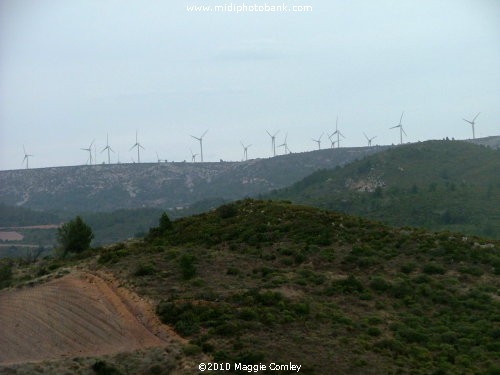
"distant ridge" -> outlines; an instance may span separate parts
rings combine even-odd
[[[436,230],[447,230],[496,238],[500,238],[500,151],[497,145],[500,137],[491,137],[487,139],[468,141],[429,141],[399,146],[352,163],[344,167],[331,171],[318,171],[291,186],[268,194],[268,198],[290,200],[294,202],[362,216],[382,221],[388,224],[398,226],[416,226]]]
[[[290,185],[319,169],[331,169],[386,149],[391,146],[375,146],[369,147],[330,149],[284,155],[266,159],[255,159],[243,162],[195,163],[175,162],[165,163],[117,164],[108,165],[76,166],[0,171],[0,203],[42,210],[95,211],[108,211],[125,208],[154,207],[168,208],[183,207],[205,199],[220,198],[231,200],[249,196],[253,196]]]
[[[500,136],[490,136],[488,137],[472,139],[467,140],[467,142],[490,147],[496,149],[500,148]]]

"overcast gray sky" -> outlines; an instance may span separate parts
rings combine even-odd
[[[31,155],[30,167],[40,167],[85,164],[87,156],[80,148],[87,147],[94,138],[98,148],[98,163],[105,160],[104,148],[107,132],[113,149],[112,161],[130,162],[136,155],[130,148],[135,142],[135,131],[139,131],[139,141],[145,147],[140,161],[156,161],[156,151],[163,160],[191,160],[190,149],[199,153],[199,145],[189,134],[198,135],[209,129],[204,139],[204,161],[241,160],[243,152],[240,142],[251,143],[249,157],[269,157],[272,145],[265,129],[273,133],[280,130],[276,143],[280,145],[286,132],[290,149],[295,152],[311,150],[318,146],[310,139],[335,130],[335,117],[339,116],[339,127],[347,139],[341,145],[358,146],[367,144],[362,132],[376,137],[374,144],[390,144],[399,142],[399,132],[387,128],[398,124],[401,111],[406,111],[402,121],[410,142],[451,137],[462,139],[471,138],[471,128],[461,117],[472,118],[478,111],[476,137],[500,135],[500,0],[415,0],[411,1],[355,0],[283,0],[288,5],[312,5],[312,12],[236,13],[187,12],[186,5],[225,5],[231,1],[219,0],[132,1],[128,0],[0,0],[0,169],[22,169],[23,143]],[[282,4],[282,0],[254,0],[245,4]],[[324,135],[322,147],[330,146]]]

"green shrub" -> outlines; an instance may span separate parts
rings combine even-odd
[[[136,268],[134,272],[134,276],[144,276],[156,274],[157,270],[153,265],[149,264],[145,264],[141,263]]]
[[[121,375],[122,373],[115,367],[114,366],[107,363],[105,361],[99,360],[92,365],[92,370],[98,375]]]
[[[408,274],[412,272],[416,269],[416,265],[413,263],[407,263],[401,266],[401,272]]]
[[[443,274],[445,273],[445,269],[440,265],[435,263],[429,263],[425,265],[424,265],[422,269],[423,272],[427,274]]]
[[[380,336],[382,332],[381,331],[379,328],[375,327],[370,327],[367,329],[367,333],[371,336],[375,337]]]
[[[0,289],[3,288],[10,286],[13,274],[12,270],[13,266],[12,261],[4,259],[0,259]]]
[[[229,267],[226,272],[227,275],[231,275],[235,276],[240,274],[240,272],[238,268],[234,267]]]
[[[62,252],[62,256],[65,257],[69,252],[80,253],[90,248],[90,244],[94,236],[91,228],[82,220],[80,216],[77,216],[76,218],[64,224],[58,228],[57,237]]]
[[[224,219],[233,217],[237,215],[238,211],[238,209],[235,204],[228,204],[218,207],[216,211],[219,215],[220,218]]]
[[[468,266],[464,266],[459,268],[459,272],[462,273],[471,275],[476,276],[481,276],[485,273],[484,272],[481,268],[472,266],[466,267]]]
[[[182,349],[183,353],[188,356],[192,356],[201,353],[202,349],[198,346],[193,344],[186,344]]]
[[[364,288],[360,281],[356,279],[352,274],[348,278],[341,280],[337,280],[332,282],[331,286],[327,288],[326,293],[328,295],[332,295],[336,293],[349,294],[358,293],[363,292]]]
[[[195,258],[192,254],[183,253],[179,260],[179,265],[181,269],[182,276],[184,280],[188,280],[192,278],[196,275]]]
[[[378,292],[384,292],[390,288],[391,286],[391,284],[387,282],[384,278],[380,277],[374,277],[370,283],[370,287],[374,290]]]

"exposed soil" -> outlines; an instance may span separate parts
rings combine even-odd
[[[60,227],[62,225],[60,224],[48,224],[46,225],[42,225],[26,226],[22,226],[4,227],[0,227],[0,230],[11,229],[17,230],[22,229],[39,229],[43,230],[50,229],[56,229]]]
[[[183,341],[157,320],[150,304],[133,293],[119,286],[110,275],[102,274],[98,276],[84,272],[76,271],[63,277],[36,286],[0,291],[0,365],[74,357],[104,355],[166,345],[170,343]]]
[[[5,241],[19,241],[23,239],[24,237],[23,235],[17,232],[13,231],[0,231],[0,240]]]

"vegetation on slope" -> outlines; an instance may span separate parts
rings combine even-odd
[[[113,270],[142,294],[159,301],[157,311],[164,322],[172,325],[177,332],[191,340],[193,352],[204,351],[218,361],[233,361],[246,363],[295,362],[303,365],[301,372],[310,374],[341,373],[355,374],[412,372],[418,374],[498,371],[499,333],[498,276],[500,272],[499,242],[486,243],[482,240],[449,233],[434,234],[415,229],[392,229],[367,220],[290,204],[246,200],[220,207],[214,212],[176,221],[166,227],[152,230],[146,242],[129,246],[117,245],[100,254],[98,263]]]
[[[163,217],[160,226],[152,229],[146,239],[90,251],[85,267],[111,271],[126,285],[157,303],[157,314],[190,342],[184,353],[196,355],[203,352],[219,362],[264,363],[294,363],[302,365],[301,374],[386,374],[408,373],[417,374],[498,373],[500,348],[499,280],[500,270],[500,243],[446,232],[432,233],[418,229],[395,229],[364,219],[287,203],[245,200],[222,206],[212,212],[171,222]],[[12,282],[63,265],[78,261],[45,260],[27,271],[11,273]]]
[[[401,146],[381,152],[332,171],[319,171],[288,188],[274,192],[269,197],[276,199],[288,199],[294,202],[363,216],[397,226],[416,226],[436,230],[450,230],[500,239],[500,155],[500,151],[463,142],[449,141],[430,141],[414,144]]]
[[[0,227],[10,227],[25,226],[42,225],[59,223],[60,220],[59,216],[51,212],[43,212],[21,207],[14,206],[10,206],[0,203]]]

